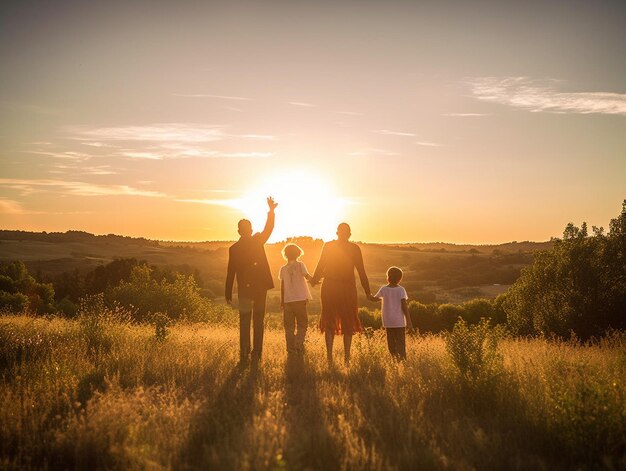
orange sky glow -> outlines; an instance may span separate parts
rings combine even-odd
[[[354,240],[373,242],[421,242],[494,243],[559,237],[567,222],[604,226],[619,213],[626,191],[626,73],[624,5],[619,2],[544,2],[535,6],[522,2],[280,2],[148,2],[88,4],[66,0],[59,2],[5,2],[0,9],[0,213],[0,228],[45,231],[81,230],[171,240],[234,240],[237,221],[245,216],[261,231],[266,211],[265,196],[273,195],[279,204],[273,242],[301,234],[330,240],[339,221],[351,223]]]

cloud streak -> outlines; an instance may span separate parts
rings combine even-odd
[[[103,127],[96,128],[74,127],[68,129],[73,133],[73,139],[94,141],[102,143],[109,141],[136,141],[204,143],[218,141],[224,138],[223,126],[216,126],[181,123],[166,123],[153,125],[131,126]]]
[[[0,186],[15,188],[15,187],[45,190],[55,190],[66,194],[78,196],[131,196],[154,197],[167,197],[164,193],[154,191],[138,189],[127,185],[109,185],[95,184],[78,181],[70,181],[50,179],[20,179],[0,178]]]
[[[310,103],[304,102],[291,101],[293,102],[288,102],[288,104],[295,106],[304,107],[316,107],[316,105]]]
[[[482,77],[470,81],[470,86],[473,94],[478,100],[502,104],[536,112],[621,115],[626,117],[626,94],[603,92],[564,92],[557,89],[558,80],[538,80],[527,77]]]
[[[67,138],[106,153],[98,156],[121,157],[133,159],[156,160],[191,158],[249,158],[270,157],[274,154],[264,149],[251,149],[246,144],[243,149],[240,143],[232,144],[238,141],[274,141],[276,136],[260,134],[235,134],[226,132],[226,126],[188,123],[158,123],[157,124],[126,126],[98,127],[74,126],[65,128]],[[78,160],[93,157],[87,154],[72,152],[54,152],[48,149],[32,151],[53,157]],[[225,144],[228,149],[217,150],[216,145]]]
[[[491,116],[491,114],[489,113],[444,113],[443,116],[452,117],[478,117]]]
[[[25,210],[20,203],[14,200],[4,198],[0,198],[0,214],[19,215],[36,214],[40,213],[33,211]]]
[[[236,96],[215,95],[213,94],[189,94],[175,93],[172,95],[177,97],[194,98],[210,98],[227,100],[240,101],[251,101],[251,99],[246,97]]]
[[[374,131],[379,134],[393,136],[414,137],[416,136],[416,134],[408,132],[395,131],[391,130],[384,129],[380,130]]]

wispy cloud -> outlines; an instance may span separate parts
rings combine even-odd
[[[421,146],[434,147],[439,147],[443,145],[438,143],[426,141],[417,141],[416,144]]]
[[[271,157],[275,154],[271,152],[233,152],[231,153],[218,153],[218,156],[222,157],[245,158],[266,158]]]
[[[0,198],[0,214],[18,215],[33,214],[37,214],[37,212],[24,209],[20,203],[14,200],[4,198]]]
[[[626,115],[626,94],[603,92],[566,92],[557,90],[557,85],[562,82],[555,80],[539,80],[526,77],[484,77],[471,80],[470,85],[474,96],[480,100],[522,108],[534,112],[573,113],[588,114],[594,113],[618,115]]]
[[[240,135],[235,135],[235,137],[237,137],[245,139],[255,140],[268,141],[272,141],[276,139],[276,136],[271,135],[255,134],[244,134]]]
[[[139,189],[126,185],[106,185],[96,184],[78,181],[71,181],[48,179],[35,179],[31,180],[25,179],[16,179],[0,178],[0,186],[11,187],[11,188],[18,187],[53,190],[66,194],[80,196],[132,196],[155,197],[165,197],[166,195],[160,192]]]
[[[355,112],[351,111],[334,111],[334,113],[346,115],[357,116],[362,116],[362,113]]]
[[[310,103],[304,102],[300,102],[295,101],[291,102],[289,102],[287,103],[294,106],[305,107],[316,107],[316,105]]]
[[[390,156],[397,156],[402,154],[384,149],[376,148],[368,148],[366,149],[360,150],[347,153],[347,155],[352,157],[371,156],[375,155]]]
[[[395,136],[414,137],[417,135],[416,134],[408,132],[395,131],[391,130],[384,129],[380,130],[373,131],[379,134],[386,135]]]
[[[224,138],[223,126],[219,126],[179,123],[165,123],[160,124],[133,126],[99,127],[94,128],[86,127],[72,127],[68,128],[74,139],[100,142],[115,141],[141,141],[164,142],[191,142],[200,143],[218,141]]]
[[[39,150],[29,150],[24,152],[26,153],[39,155],[43,155],[54,158],[75,161],[81,161],[88,160],[92,156],[85,153],[70,151],[57,151],[49,150],[51,151]]]
[[[225,126],[188,123],[160,123],[147,125],[100,127],[75,126],[65,128],[68,138],[96,148],[103,148],[102,152],[106,152],[109,157],[123,157],[133,159],[158,160],[186,158],[227,158],[232,157],[243,158],[270,157],[273,153],[263,149],[253,149],[229,146],[228,151],[216,149],[216,144],[226,141],[250,140],[267,141],[275,140],[275,136],[260,134],[235,134],[227,132]],[[79,152],[50,152],[46,149],[37,152],[61,158],[80,158]]]
[[[234,208],[240,208],[242,199],[181,199],[183,198],[175,200],[179,202],[201,204],[219,206],[224,206]]]
[[[227,100],[242,101],[250,101],[251,99],[246,97],[236,96],[219,95],[209,94],[190,94],[174,93],[173,96],[191,98],[210,98]]]
[[[112,147],[116,147],[110,144],[106,144],[101,142],[81,142],[82,145],[99,148]]]
[[[443,116],[454,117],[476,117],[491,116],[491,114],[489,113],[444,113]]]

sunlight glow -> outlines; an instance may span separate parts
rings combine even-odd
[[[232,202],[232,206],[241,211],[245,217],[251,220],[255,232],[263,230],[267,211],[266,196],[272,196],[279,205],[276,211],[276,225],[270,241],[284,240],[288,237],[307,235],[327,241],[334,238],[337,226],[345,216],[345,208],[349,204],[348,200],[337,196],[328,180],[317,174],[308,171],[300,170],[272,176],[263,180],[242,198]]]

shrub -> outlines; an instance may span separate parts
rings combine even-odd
[[[498,352],[498,342],[501,335],[500,329],[491,327],[488,319],[482,319],[477,325],[468,325],[463,319],[459,319],[452,331],[446,337],[446,349],[459,376],[465,385],[473,387],[489,383],[502,370],[502,359]]]
[[[118,306],[112,309],[109,308],[105,305],[103,293],[98,295],[88,296],[80,300],[78,311],[78,317],[81,335],[86,344],[87,353],[97,361],[103,355],[110,352],[113,346],[115,336],[114,333],[119,327],[130,323],[132,316],[131,312]]]
[[[417,301],[410,301],[408,305],[409,312],[413,326],[421,332],[430,332],[435,333],[441,330],[438,325],[437,310],[437,304],[423,304]]]
[[[4,311],[8,311],[14,313],[18,313],[26,311],[28,308],[28,297],[21,293],[9,293],[5,291],[0,291],[0,310]]]
[[[159,282],[151,277],[151,268],[145,265],[140,265],[133,268],[129,281],[123,281],[117,286],[106,292],[109,303],[118,303],[122,306],[133,309],[136,320],[143,321],[148,320],[150,313],[162,312],[174,320],[197,321],[206,321],[215,319],[213,307],[211,301],[201,296],[200,291],[194,280],[193,276],[176,275],[174,281],[170,282],[164,279]]]
[[[451,330],[457,321],[459,317],[462,317],[464,313],[464,309],[461,305],[453,304],[442,304],[438,306],[437,315],[437,323],[439,327],[439,331],[447,331]]]
[[[358,316],[360,320],[363,327],[377,329],[382,327],[382,318],[380,310],[370,311],[367,307],[362,307],[358,309]]]
[[[493,306],[490,300],[482,298],[476,298],[462,304],[463,312],[462,316],[468,324],[477,324],[483,319],[491,319],[493,316]]]
[[[51,284],[38,283],[29,273],[23,262],[19,261],[15,261],[0,267],[0,309],[8,310],[14,312],[20,312],[28,310],[38,313],[50,313],[54,312],[54,290]]]

